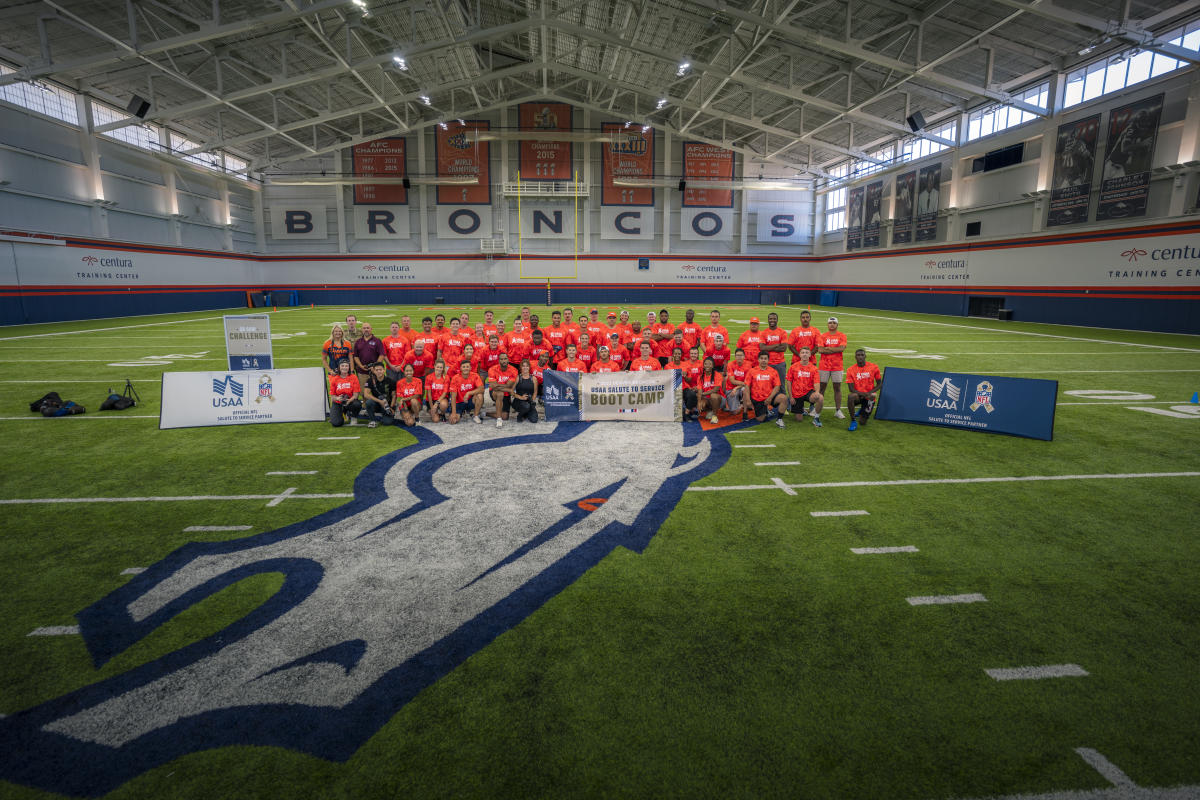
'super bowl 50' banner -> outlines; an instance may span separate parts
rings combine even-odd
[[[1048,440],[1052,440],[1058,381],[1050,380],[974,375],[890,367],[886,371],[878,404],[877,419],[959,428]]]
[[[318,366],[291,369],[207,372],[163,372],[162,393],[159,429],[279,422],[323,421],[325,417],[325,387],[324,370]]]
[[[656,422],[682,422],[681,372],[677,370],[657,370],[648,372],[624,372],[585,374],[546,371],[543,398],[547,419],[551,421],[591,421],[606,420]]]

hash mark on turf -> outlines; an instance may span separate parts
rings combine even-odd
[[[281,503],[288,497],[297,491],[297,487],[289,487],[282,492],[267,503],[267,507],[273,507],[277,506]]]
[[[81,632],[79,626],[48,626],[36,628],[26,636],[50,636],[73,635],[77,635]]]
[[[323,436],[318,438],[318,440],[330,440],[334,441],[349,440],[356,440],[361,438],[358,436]]]
[[[814,511],[809,513],[813,517],[836,517],[853,516],[870,515],[866,510],[846,510],[842,511]]]
[[[907,598],[907,602],[912,606],[923,605],[951,604],[987,602],[986,597],[978,593],[971,593],[969,594],[934,596],[916,596]]]
[[[318,474],[318,470],[313,470],[309,471],[270,471],[264,474],[270,476],[295,475],[309,475]]]
[[[878,547],[856,548],[851,548],[851,552],[855,554],[886,554],[908,552],[919,552],[917,547],[913,546],[895,546],[893,547]]]
[[[729,435],[747,434],[756,433],[759,431],[755,428],[747,429],[732,431],[729,432]]]
[[[776,486],[784,491],[784,493],[790,496],[797,496],[797,492],[777,477],[773,477],[771,480]]]
[[[773,444],[758,444],[754,445],[734,445],[733,448],[773,448],[777,445]]]
[[[135,575],[143,573],[147,570],[143,567],[132,567],[122,570],[120,574],[125,575]]]
[[[239,525],[235,526],[190,526],[184,529],[184,532],[209,532],[232,531],[239,531],[250,530],[253,526],[245,525]]]
[[[1074,664],[1063,664],[1061,665],[1053,665],[1011,668],[994,668],[983,670],[996,681],[1016,680],[1028,680],[1063,677],[1081,677],[1090,675],[1079,666]]]
[[[298,452],[294,454],[297,456],[323,456],[340,455],[342,451],[326,451],[324,452]]]
[[[1137,788],[1136,784],[1120,769],[1097,751],[1091,748],[1075,748],[1075,752],[1081,756],[1083,760],[1095,769],[1107,780],[1115,786],[1127,788]]]

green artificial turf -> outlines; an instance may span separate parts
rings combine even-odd
[[[804,421],[728,436],[733,444],[775,444],[771,449],[733,449],[728,462],[696,487],[770,485],[773,477],[798,488],[687,492],[642,554],[619,548],[550,601],[403,707],[344,764],[267,747],[230,747],[188,755],[131,780],[109,795],[122,798],[669,797],[944,798],[1103,788],[1110,784],[1073,751],[1093,747],[1143,786],[1199,785],[1200,544],[1196,537],[1200,476],[893,486],[811,487],[807,484],[914,479],[1200,472],[1200,417],[1168,417],[1128,408],[1184,406],[1200,387],[1200,337],[836,309],[851,346],[916,352],[868,356],[886,370],[889,366],[1058,379],[1060,404],[1052,442],[873,420],[853,435],[833,416],[831,389],[821,431]],[[0,329],[0,361],[8,362],[0,419],[1,499],[57,498],[353,492],[354,477],[369,463],[415,440],[397,429],[341,429],[359,440],[316,442],[331,429],[318,423],[158,431],[156,418],[162,370],[217,370],[225,363],[219,311]],[[122,569],[149,566],[189,541],[234,540],[310,518],[346,501],[290,499],[270,507],[262,500],[0,505],[0,713],[10,714],[138,666],[219,631],[269,598],[282,583],[278,574],[249,577],[192,607],[98,670],[78,636],[28,637],[34,627],[75,624],[74,615],[129,580]],[[330,327],[348,308],[284,309],[271,317],[279,366],[314,365]],[[1084,667],[1088,677],[996,682],[987,668],[1069,663]],[[90,408],[84,418],[34,419],[26,404],[51,389]],[[800,308],[725,307],[723,323],[736,335],[750,315],[778,311],[785,329],[798,324]],[[144,402],[126,412],[99,412],[100,400],[131,377]],[[403,312],[418,319],[434,309],[363,307],[355,311],[381,334]],[[910,606],[908,596],[983,593],[983,603]],[[1118,390],[1154,396],[1123,403],[1070,396],[1076,390]],[[50,794],[0,781],[1,797],[44,798]],[[916,553],[854,555],[851,547],[916,546]],[[249,532],[184,533],[188,525],[250,525]],[[343,451],[317,463],[291,454],[315,448]],[[538,480],[536,463],[515,477],[499,464],[497,479]],[[865,516],[813,518],[809,512],[855,509]],[[108,366],[163,356],[170,366]],[[315,469],[319,475],[266,476],[266,471]],[[45,381],[25,363],[56,363]],[[757,467],[758,461],[800,461],[796,466]]]

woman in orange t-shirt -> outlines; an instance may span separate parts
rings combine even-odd
[[[403,378],[397,382],[395,394],[398,407],[401,413],[403,424],[409,427],[415,425],[419,417],[424,392],[422,380],[415,377],[412,364],[406,364],[404,369]]]
[[[724,376],[715,370],[714,360],[710,357],[705,357],[699,381],[700,395],[698,401],[698,416],[704,416],[707,408],[707,417],[710,422],[717,423],[717,412],[719,411],[724,387]]]
[[[450,382],[447,376],[447,364],[445,360],[440,359],[434,363],[433,375],[425,377],[425,401],[430,409],[431,421],[436,422],[444,421],[449,409],[449,401],[448,391]]]

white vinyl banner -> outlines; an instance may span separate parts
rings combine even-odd
[[[327,235],[327,206],[314,203],[298,203],[282,204],[270,206],[269,213],[271,224],[271,236],[275,239],[325,239]]]
[[[631,240],[648,240],[655,239],[654,206],[600,206],[600,239]]]
[[[729,208],[712,207],[710,208],[681,208],[680,213],[680,239],[686,241],[730,241],[733,235],[733,210]]]
[[[492,206],[487,205],[464,206],[439,205],[437,209],[437,238],[442,239],[482,239],[491,238],[493,234]]]
[[[756,241],[760,243],[771,243],[805,245],[812,243],[808,225],[812,209],[811,203],[797,204],[793,205],[782,203],[760,203],[756,210]]]
[[[405,205],[360,205],[353,208],[355,239],[410,239],[410,222],[409,207]]]
[[[262,371],[163,372],[160,429],[276,422],[318,422],[325,420],[325,396],[326,388],[324,371],[320,366]]]
[[[547,238],[570,239],[574,237],[576,214],[575,204],[546,204],[539,206],[523,202],[520,212],[520,225],[523,238]],[[581,208],[578,213],[586,213],[586,210]]]
[[[582,417],[584,421],[607,420],[657,422],[682,422],[682,373],[677,370],[656,370],[645,372],[594,373],[580,376],[580,393],[582,404]]]

